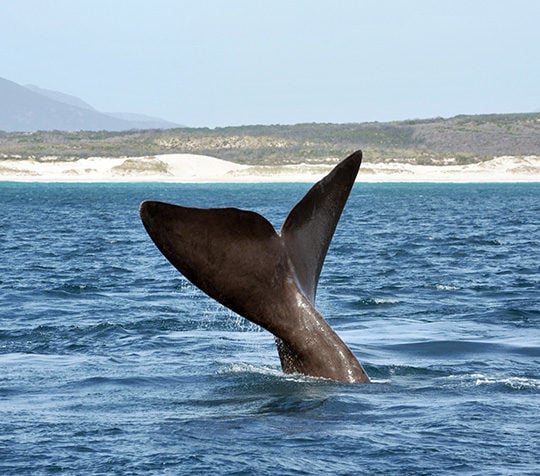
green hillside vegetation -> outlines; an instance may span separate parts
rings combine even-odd
[[[255,165],[307,163],[319,163],[331,158],[341,158],[361,147],[370,162],[393,162],[443,165],[449,163],[473,163],[504,155],[540,155],[540,113],[517,114],[463,115],[446,119],[440,118],[381,123],[377,122],[341,124],[316,123],[289,125],[259,125],[210,129],[206,128],[186,128],[121,132],[55,131],[24,133],[12,133],[0,132],[0,158],[33,158],[39,160],[70,160],[89,157],[120,157],[151,156],[170,153],[188,153],[208,155],[241,163]]]

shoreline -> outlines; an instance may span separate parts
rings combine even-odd
[[[316,182],[330,171],[339,160],[332,159],[326,164],[310,164],[259,166],[239,164],[203,155],[185,154],[167,154],[149,157],[106,158],[98,157],[68,161],[61,161],[55,158],[46,158],[38,160],[26,159],[0,159],[0,182],[116,183],[295,183]],[[387,164],[371,164],[367,158],[362,165],[356,181],[368,183],[540,183],[540,158],[536,156],[521,157],[503,156],[479,163],[466,165],[415,165],[395,163]]]

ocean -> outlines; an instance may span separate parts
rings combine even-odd
[[[540,474],[540,184],[356,184],[330,247],[318,289],[317,308],[362,362],[373,384],[345,384],[282,373],[272,336],[208,298],[189,283],[162,256],[146,234],[138,216],[138,204],[147,198],[192,206],[233,206],[259,211],[279,229],[288,211],[306,192],[310,184],[74,184],[0,183],[0,474],[146,475],[209,474],[261,475],[362,474],[430,475],[435,474],[493,475]]]

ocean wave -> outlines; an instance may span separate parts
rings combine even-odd
[[[298,374],[285,374],[280,368],[267,366],[262,366],[239,362],[226,365],[227,366],[221,368],[217,371],[218,375],[250,374],[252,374],[264,376],[281,379],[288,379],[294,381],[304,381],[311,378],[313,378]]]
[[[101,293],[102,289],[96,286],[88,284],[83,284],[68,283],[49,289],[45,290],[45,294],[55,297],[72,297],[76,298],[81,297],[85,297],[89,295],[98,296],[105,296]]]
[[[400,299],[394,298],[365,298],[354,301],[354,307],[361,308],[377,307],[390,306],[401,303]]]
[[[0,345],[3,351],[13,353],[27,353],[31,355],[42,354],[59,354],[88,351],[90,353],[98,352],[105,347],[118,346],[120,341],[130,336],[130,332],[121,323],[107,322],[96,322],[83,325],[79,320],[79,325],[59,326],[44,324],[31,328],[16,329],[0,334]]]
[[[395,378],[402,377],[420,377],[425,381],[429,381],[433,379],[442,377],[447,375],[446,371],[435,368],[410,365],[399,365],[395,364],[381,365],[372,365],[366,364],[365,367],[368,374],[373,381],[384,383],[393,382]]]
[[[120,377],[116,376],[96,376],[82,379],[70,382],[64,386],[69,388],[114,387],[138,387],[142,388],[149,387],[153,387],[159,385],[164,387],[172,384],[177,385],[183,383],[184,379],[182,377],[174,376],[158,376],[139,375],[135,376]]]
[[[471,373],[473,374],[457,375],[448,375],[447,380],[458,381],[468,385],[481,386],[487,386],[496,388],[500,388],[508,390],[527,390],[536,391],[540,390],[540,379],[531,377],[505,376],[495,377],[478,373]]]
[[[465,355],[476,354],[495,353],[507,350],[503,344],[478,341],[454,340],[430,340],[428,341],[409,342],[387,345],[384,349],[395,351],[401,353],[428,356],[448,356],[454,358]]]
[[[462,289],[460,286],[449,284],[435,283],[437,284],[427,285],[425,286],[426,288],[433,289],[440,291],[454,291]]]
[[[335,381],[322,377],[317,377],[305,375],[297,373],[288,374],[283,372],[282,368],[261,365],[257,365],[240,362],[229,364],[217,371],[217,375],[231,375],[248,376],[252,378],[256,376],[271,381],[273,386],[279,382],[284,383],[309,384],[320,384],[341,385]]]
[[[502,385],[509,388],[517,390],[540,390],[540,379],[528,378],[514,377],[502,378],[504,379],[497,378],[493,378],[481,375],[476,375],[475,385],[479,386],[482,385]]]
[[[289,374],[284,373],[281,368],[268,366],[263,366],[240,362],[221,367],[218,371],[218,375],[228,375],[257,376],[269,379],[273,381],[298,383],[305,384],[319,384],[342,385],[326,378],[309,376],[297,373]],[[398,366],[394,365],[384,366],[378,366],[366,365],[366,370],[370,376],[371,384],[382,385],[387,385],[393,382],[392,378],[398,376],[426,376],[437,377],[445,374],[444,372],[432,369],[408,366]]]

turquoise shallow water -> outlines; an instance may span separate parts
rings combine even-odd
[[[279,227],[287,212],[309,187],[301,184],[214,185],[113,184],[0,184],[0,474],[9,474],[497,474],[538,474],[540,470],[540,297],[540,184],[357,184],[337,230],[321,278],[316,306],[360,359],[374,383],[370,385],[348,385],[282,374],[272,337],[203,295],[170,266],[150,241],[138,219],[138,203],[148,198],[195,206],[235,206],[257,210]]]

